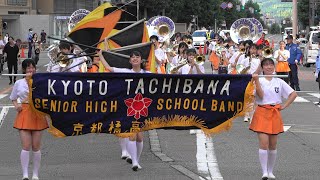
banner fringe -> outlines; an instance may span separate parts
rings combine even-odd
[[[52,125],[52,121],[50,115],[47,114],[36,109],[33,102],[32,95],[32,91],[33,91],[32,87],[33,81],[32,77],[30,78],[26,78],[28,83],[29,89],[29,93],[28,97],[29,99],[29,103],[31,107],[32,111],[34,111],[37,116],[45,116],[47,120],[48,119],[49,119],[49,123],[50,125],[48,130],[49,134],[50,132],[53,136],[61,138],[62,137],[66,137],[66,135]]]

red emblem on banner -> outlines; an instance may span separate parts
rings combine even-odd
[[[126,99],[125,101],[124,101],[127,107],[128,107],[127,112],[127,116],[133,116],[134,114],[134,118],[137,120],[142,116],[147,117],[148,115],[148,108],[152,102],[152,99],[148,98],[143,98],[142,94],[140,93],[139,93],[133,98]]]

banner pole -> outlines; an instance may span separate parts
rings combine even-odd
[[[26,76],[26,74],[0,74],[2,76]]]
[[[275,77],[282,78],[286,78],[289,76],[287,75],[258,75],[258,77]]]

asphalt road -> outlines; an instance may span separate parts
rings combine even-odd
[[[248,130],[248,124],[239,118],[233,121],[233,126],[229,131],[214,135],[210,139],[199,133],[192,135],[188,131],[166,130],[153,130],[144,133],[144,148],[141,158],[142,170],[135,172],[131,170],[131,166],[120,158],[120,147],[116,136],[102,134],[98,135],[92,134],[75,137],[55,138],[44,131],[42,154],[42,165],[40,171],[40,178],[54,180],[72,180],[76,179],[83,180],[100,180],[104,179],[109,180],[135,179],[148,180],[171,180],[198,179],[253,180],[260,179],[262,175],[258,158],[258,142],[256,134]],[[301,66],[299,73],[301,87],[302,91],[298,93],[299,97],[290,107],[282,112],[287,131],[279,136],[278,157],[274,172],[277,178],[283,180],[319,180],[320,168],[320,107],[313,104],[318,101],[319,95],[318,87],[314,79],[313,72],[314,67],[307,68]],[[8,78],[0,76],[0,176],[0,180],[21,179],[20,155],[21,147],[18,132],[12,128],[16,113],[8,97],[12,87],[8,85]],[[44,72],[49,59],[42,52],[37,72]],[[206,73],[211,73],[209,63],[205,62]],[[32,164],[28,169],[32,173]]]

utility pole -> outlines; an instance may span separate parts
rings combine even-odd
[[[293,1],[293,10],[292,12],[293,20],[292,24],[293,32],[292,31],[294,40],[295,42],[297,31],[298,33],[298,24],[297,9],[297,0],[293,0],[292,3]]]

